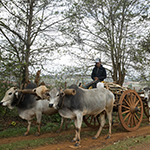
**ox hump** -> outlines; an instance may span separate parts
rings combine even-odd
[[[104,88],[104,83],[98,82],[97,84],[97,88],[100,89],[100,88]]]

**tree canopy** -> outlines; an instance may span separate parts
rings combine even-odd
[[[112,0],[89,0],[85,1],[81,0],[79,1],[71,1],[70,6],[65,16],[69,18],[64,26],[62,26],[62,31],[67,37],[73,41],[71,46],[76,45],[78,48],[78,52],[80,59],[86,60],[93,60],[96,56],[101,58],[103,63],[106,67],[108,72],[114,81],[119,84],[122,85],[124,81],[124,77],[131,74],[127,72],[134,66],[135,61],[133,59],[133,55],[138,43],[137,40],[143,34],[137,31],[147,31],[145,30],[140,30],[140,28],[147,29],[148,25],[147,21],[141,21],[141,19],[148,16],[149,12],[149,1],[141,1],[133,0],[135,1],[127,0],[118,0],[120,1]]]
[[[0,23],[0,31],[1,39],[0,50],[1,56],[0,56],[2,72],[3,77],[8,77],[15,76],[19,84],[27,82],[33,70],[40,68],[45,69],[44,66],[50,59],[50,62],[54,60],[57,52],[62,52],[57,56],[64,55],[68,55],[76,60],[74,65],[64,68],[60,73],[67,74],[72,73],[73,75],[78,74],[84,75],[92,73],[90,71],[93,66],[92,62],[96,57],[100,57],[102,59],[102,63],[107,70],[108,75],[115,82],[122,85],[126,76],[131,76],[138,70],[142,68],[148,67],[147,63],[143,63],[144,58],[145,62],[149,62],[147,55],[144,55],[146,43],[140,46],[139,43],[148,30],[149,16],[150,0],[81,0],[62,0],[64,1],[56,0],[14,0],[10,1],[6,0],[1,0],[0,3],[1,10],[0,15],[1,18]]]

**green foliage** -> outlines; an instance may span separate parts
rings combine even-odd
[[[51,116],[52,123],[53,122],[61,122],[61,115],[60,117],[59,113],[57,113]]]
[[[1,138],[8,138],[8,137],[20,136],[20,135],[23,135],[26,132],[27,129],[25,127],[22,127],[20,128],[20,127],[15,127],[15,129],[14,128],[9,128],[9,129],[0,132],[0,136]],[[32,133],[32,129],[31,129],[31,133]],[[34,129],[35,130],[35,129]],[[36,131],[35,132],[36,132]]]

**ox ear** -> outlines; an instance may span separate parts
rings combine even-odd
[[[36,89],[35,87],[32,91],[36,93]]]
[[[49,99],[50,95],[50,93],[49,95],[50,90],[46,90],[44,94],[43,92],[43,98],[45,99]]]
[[[18,91],[14,91],[16,92],[14,93],[17,99],[18,99],[19,95],[19,92]]]
[[[17,90],[17,87],[14,87],[14,90]]]
[[[60,96],[61,98],[65,96],[65,93],[62,91],[60,91]]]

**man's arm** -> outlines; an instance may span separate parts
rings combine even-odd
[[[107,77],[105,68],[103,68],[103,75],[98,77],[99,80],[103,80]]]
[[[95,80],[94,77],[94,68],[93,68],[91,76],[92,79]]]

